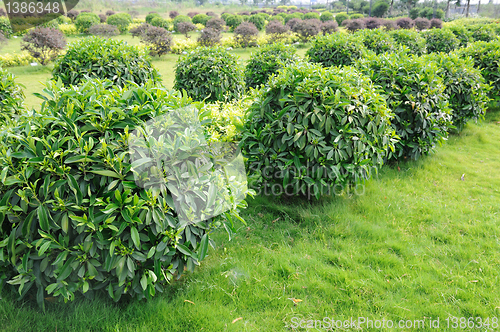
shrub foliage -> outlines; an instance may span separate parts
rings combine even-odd
[[[18,114],[21,112],[24,99],[24,94],[21,88],[21,86],[16,83],[14,79],[14,75],[8,72],[0,67],[0,110],[1,108],[0,117],[0,122],[5,122],[10,120],[14,114]]]
[[[21,45],[21,50],[26,51],[34,58],[39,60],[41,65],[46,65],[51,61],[53,61],[66,46],[66,39],[63,33],[59,29],[45,28],[36,28],[31,30],[23,37],[23,41]]]
[[[335,66],[348,66],[352,64],[366,53],[366,49],[361,40],[357,37],[350,35],[346,35],[338,33],[319,37],[314,40],[311,47],[306,53],[311,62],[319,63],[326,67]]]

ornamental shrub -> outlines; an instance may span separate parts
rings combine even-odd
[[[179,12],[174,10],[169,12],[169,16],[172,20],[173,19],[179,15]]]
[[[405,18],[400,18],[396,20],[396,23],[399,28],[404,29],[411,29],[414,25],[414,23],[412,19],[407,17],[406,18],[404,17]]]
[[[110,38],[108,37],[116,36],[120,34],[120,32],[116,26],[108,24],[96,24],[98,25],[94,25],[88,29],[89,34],[96,36],[105,37]]]
[[[352,19],[345,21],[344,20],[344,25],[348,31],[353,32],[364,29],[366,28],[365,23],[365,21],[361,18],[357,18],[359,19]]]
[[[72,9],[66,13],[67,17],[71,19],[71,20],[75,20],[78,16],[80,13],[76,10]]]
[[[290,28],[290,30],[294,31],[293,30],[296,24],[299,24],[297,23],[302,22],[302,19],[298,18],[294,18],[290,20],[286,23],[286,26]]]
[[[145,31],[141,36],[141,42],[147,45],[152,56],[159,56],[169,53],[173,44],[172,39],[171,33],[167,30],[163,28],[159,27],[152,26]]]
[[[120,89],[109,81],[89,80],[82,85],[68,89],[54,82],[48,84],[45,107],[41,113],[22,117],[17,126],[0,137],[0,165],[3,170],[0,203],[2,226],[0,230],[0,279],[19,292],[21,298],[32,294],[43,309],[46,296],[70,302],[82,293],[91,300],[99,291],[108,294],[116,302],[124,295],[133,298],[150,298],[163,291],[176,273],[179,278],[186,268],[191,272],[206,256],[211,232],[221,224],[234,230],[233,220],[240,218],[234,204],[221,216],[200,221],[185,218],[186,211],[176,208],[183,198],[192,202],[196,210],[211,206],[207,213],[214,211],[212,203],[237,198],[238,180],[234,179],[234,189],[222,184],[219,191],[211,184],[219,183],[223,175],[220,167],[205,160],[221,159],[209,150],[199,119],[203,120],[201,105],[192,103],[189,98],[149,82],[144,86],[130,85]],[[154,181],[155,164],[164,165],[161,170],[171,183],[179,178],[177,170],[185,170],[205,191],[176,193],[172,186],[145,184],[142,178],[150,172]],[[164,161],[173,154],[167,148],[170,139],[185,153],[178,158],[175,170]],[[146,139],[151,145],[146,158],[133,158],[140,143],[144,144]],[[160,125],[171,120],[186,131],[167,132]],[[164,151],[152,151],[158,146],[164,146]],[[194,165],[191,160],[203,161]]]
[[[247,22],[242,22],[234,31],[234,38],[236,43],[244,48],[251,46],[256,46],[256,42],[258,35],[259,31],[258,30],[253,23]]]
[[[305,14],[304,13],[303,20],[311,19],[315,19],[320,20],[320,15],[318,13],[314,12],[309,12]]]
[[[372,15],[376,17],[381,18],[386,14],[390,7],[389,3],[386,3],[388,2],[382,0],[378,2],[373,5],[372,14]]]
[[[282,39],[286,38],[290,30],[288,26],[283,25],[283,23],[279,21],[273,20],[267,24],[266,29],[266,35],[270,36],[271,41],[274,42],[278,42]]]
[[[258,50],[255,54],[252,54],[250,59],[245,68],[245,81],[247,87],[256,88],[266,83],[271,75],[277,73],[279,69],[292,65],[300,60],[296,53],[296,49],[291,46],[286,46],[281,43],[274,43],[276,44],[267,45]]]
[[[151,25],[156,27],[165,28],[163,29],[168,29],[169,25],[170,25],[168,21],[167,20],[162,18],[163,17],[156,17],[151,20]],[[176,31],[178,31],[177,29]]]
[[[467,46],[469,42],[474,42],[474,40],[470,31],[463,26],[461,25],[456,25],[452,26],[446,27],[443,29],[451,31],[459,41],[459,47],[462,48]]]
[[[380,19],[376,17],[368,17],[370,18],[365,18],[365,25],[366,29],[371,29],[369,30],[377,29],[381,26],[383,21]]]
[[[443,24],[442,20],[438,18],[433,18],[432,20],[431,18],[430,24],[430,28],[435,28],[440,29],[442,28],[442,24]]]
[[[109,16],[116,14],[113,10],[109,10],[105,12],[107,13],[104,15]]]
[[[419,30],[425,30],[430,28],[431,27],[431,23],[429,19],[421,17],[414,19],[414,24],[418,31]]]
[[[128,81],[130,81],[140,85],[145,83],[149,80],[159,80],[160,78],[156,70],[152,65],[144,50],[128,45],[125,41],[106,39],[95,37],[86,38],[78,40],[70,44],[65,55],[59,58],[55,63],[53,71],[54,80],[60,79],[65,86],[73,85],[77,85],[88,78],[98,78],[111,80],[115,85],[122,86]]]
[[[493,28],[489,25],[478,24],[476,25],[471,25],[466,27],[471,33],[471,35],[474,41],[482,41],[489,42],[495,40],[496,40],[497,37],[495,32]]]
[[[146,15],[145,20],[146,23],[151,24],[151,21],[156,17],[161,17],[158,13],[152,12],[154,13],[148,13],[150,14]]]
[[[225,22],[225,21],[220,18],[216,17],[212,17],[208,22],[207,21],[206,28],[211,28],[215,30],[217,30],[221,32],[224,30]]]
[[[253,15],[249,17],[248,22],[253,23],[258,30],[261,31],[263,30],[266,24],[266,20],[265,19],[262,15],[258,14],[257,15]]]
[[[286,23],[284,18],[281,16],[273,16],[269,18],[269,23],[273,21],[277,21],[283,24],[284,25]]]
[[[485,112],[489,98],[488,99],[489,86],[485,82],[480,70],[474,68],[474,64],[472,59],[468,57],[463,59],[456,54],[433,53],[425,56],[426,61],[436,63],[439,69],[439,74],[443,81],[446,87],[445,91],[449,98],[450,107],[452,108],[452,118],[453,124],[459,132],[467,122],[472,119],[477,120],[484,117]]]
[[[338,31],[338,25],[336,21],[332,20],[333,21],[327,21],[322,23],[321,28],[323,35],[331,34],[337,31]]]
[[[350,15],[349,19],[351,20],[360,19],[364,18],[364,15],[362,14],[357,13],[355,14]]]
[[[105,14],[99,14],[100,23],[106,23],[107,17]]]
[[[408,52],[415,55],[419,56],[426,53],[426,41],[421,35],[421,34],[414,30],[410,29],[403,29],[399,30],[395,30],[390,32],[390,34],[394,40],[398,45],[406,47]]]
[[[173,21],[174,29],[176,31],[178,31],[178,24],[182,22],[187,22],[192,23],[191,18],[187,16],[183,15],[179,15],[175,17]]]
[[[430,53],[437,52],[441,52],[448,53],[458,48],[459,48],[460,42],[450,30],[442,29],[432,29],[422,32],[423,36],[426,40],[427,50]]]
[[[323,23],[329,21],[334,21],[334,17],[332,13],[328,12],[322,12],[320,18],[320,19]]]
[[[82,12],[76,17],[75,21],[75,25],[77,29],[80,33],[88,34],[88,29],[92,26],[100,23],[100,19],[97,15],[92,13]]]
[[[9,122],[15,114],[20,114],[23,106],[24,96],[21,86],[16,83],[13,74],[0,67],[0,110],[1,108],[0,117],[0,123]]]
[[[191,18],[191,19],[195,16],[199,14],[199,12],[188,12],[187,16]]]
[[[277,76],[272,76],[266,86],[258,91],[255,101],[248,111],[245,121],[245,130],[241,144],[247,163],[248,173],[256,177],[257,186],[251,186],[268,195],[297,195],[317,198],[330,193],[334,186],[342,187],[367,179],[382,165],[387,153],[393,146],[393,131],[390,124],[391,114],[383,97],[377,93],[370,80],[352,68],[324,68],[319,65],[303,62],[283,69]]]
[[[480,70],[487,83],[492,87],[489,96],[493,99],[500,100],[500,41],[494,42],[478,42],[472,43],[467,47],[457,51],[460,56],[465,57],[471,57],[474,62],[474,67]]]
[[[310,61],[315,63],[319,63],[326,67],[337,66],[350,66],[366,54],[366,49],[361,39],[355,36],[338,33],[326,36],[317,37],[313,42],[312,45],[306,53]]]
[[[416,7],[412,8],[409,12],[409,17],[414,20],[419,17],[420,13],[420,9]]]
[[[379,54],[386,52],[394,51],[396,47],[395,41],[392,38],[390,34],[378,29],[373,30],[361,30],[356,32],[355,35],[360,37],[360,38],[367,49]]]
[[[279,15],[279,17],[284,17],[285,23],[286,25],[290,20],[295,19],[303,19],[304,15],[303,13],[296,12],[291,14],[286,15],[288,14]]]
[[[243,21],[243,17],[240,15],[230,15],[225,18],[226,25],[231,29],[229,30],[234,31]]]
[[[318,35],[321,30],[321,26],[322,22],[317,19],[307,19],[302,21],[301,21],[294,25],[292,29],[292,31],[296,33],[304,44],[306,42],[308,41],[313,37],[317,35]]]
[[[211,16],[209,16],[205,14],[198,14],[192,17],[192,23],[195,24],[202,24],[205,26],[207,22],[211,19]]]
[[[434,10],[430,7],[424,7],[426,8],[422,8],[419,13],[419,17],[422,18],[432,19]]]
[[[133,37],[139,37],[145,33],[151,26],[151,25],[147,23],[143,23],[143,24],[137,26],[133,28],[129,31]]]
[[[339,26],[341,26],[343,21],[347,20],[348,18],[349,20],[349,16],[345,13],[337,13],[335,16],[335,20],[336,20]]]
[[[205,100],[210,101],[224,101],[239,98],[244,90],[244,78],[243,69],[238,62],[237,57],[221,47],[216,47],[210,48],[202,47],[194,50],[187,54],[180,57],[176,63],[175,74],[174,89],[181,91],[185,90],[190,97],[197,101]]]
[[[177,32],[178,32],[185,35],[186,38],[190,38],[189,33],[190,32],[196,30],[196,26],[192,23],[190,22],[179,22],[177,26]]]
[[[399,27],[394,20],[383,20],[382,23],[383,29],[386,31],[391,31],[399,29]]]
[[[21,51],[27,51],[31,56],[39,61],[44,66],[55,59],[66,46],[66,39],[63,33],[59,29],[43,28],[35,28],[28,31],[22,40],[21,47]]]
[[[111,25],[113,25],[117,27],[121,33],[124,33],[128,31],[128,27],[132,22],[132,17],[127,13],[117,13],[119,14],[114,14],[108,17],[106,22]]]
[[[198,42],[200,45],[210,47],[208,46],[213,46],[220,43],[221,38],[221,34],[219,30],[217,30],[210,28],[206,28],[201,31],[200,37],[198,38]]]
[[[357,65],[361,72],[369,76],[373,82],[384,90],[389,108],[396,114],[391,123],[400,140],[396,144],[395,153],[389,154],[389,159],[397,159],[404,158],[417,159],[433,150],[436,144],[446,138],[448,134],[448,130],[451,125],[451,111],[447,102],[448,97],[445,92],[446,88],[438,74],[438,69],[437,65],[403,52],[385,53],[380,55],[368,54],[358,61]]]

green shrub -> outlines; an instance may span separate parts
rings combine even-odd
[[[364,18],[364,15],[362,14],[354,14],[350,15],[349,19],[353,20],[356,19]]]
[[[260,49],[254,54],[252,54],[250,59],[246,66],[245,73],[246,86],[249,87],[256,88],[266,83],[271,75],[277,73],[279,69],[286,67],[299,61],[299,57],[296,54],[296,49],[291,46],[286,46],[280,43],[276,43],[274,44],[266,45]]]
[[[169,24],[167,20],[162,18],[163,17],[156,17],[151,20],[151,25],[156,27],[163,28],[168,30],[169,26]],[[184,22],[180,22],[176,24],[179,29],[179,24]],[[177,29],[176,31],[178,31]]]
[[[430,53],[437,52],[441,52],[448,53],[455,50],[455,49],[459,48],[460,42],[450,30],[442,29],[433,29],[422,32],[423,35],[426,40],[427,51]]]
[[[470,25],[472,26],[467,26],[467,28],[471,33],[471,35],[474,41],[482,41],[489,42],[495,40],[496,40],[496,34],[494,29],[489,25]]]
[[[420,13],[420,9],[416,7],[412,8],[409,12],[409,17],[414,20],[419,17]]]
[[[299,19],[303,19],[304,15],[305,14],[298,12],[294,12],[296,13],[288,14],[284,14],[283,17],[284,15],[285,24],[292,19],[296,18]],[[282,15],[277,15],[280,16]]]
[[[432,19],[434,11],[434,9],[430,7],[424,7],[426,8],[422,8],[419,13],[419,17],[423,18]]]
[[[261,31],[263,30],[266,24],[266,19],[265,21],[264,17],[259,14],[257,14],[249,17],[248,22],[253,23],[258,30]]]
[[[426,53],[426,41],[421,35],[421,34],[414,30],[404,29],[399,30],[394,30],[390,32],[390,34],[394,40],[398,45],[406,47],[411,54],[414,54],[419,56]]]
[[[220,101],[231,100],[240,96],[244,89],[244,76],[242,67],[238,64],[237,57],[220,47],[209,48],[203,47],[196,49],[188,54],[181,56],[176,63],[174,88],[178,90],[185,90],[190,97],[197,101],[205,100],[212,101]]]
[[[449,98],[450,107],[452,108],[452,117],[453,125],[460,131],[467,122],[471,119],[477,120],[483,117],[487,106],[489,86],[485,84],[485,81],[479,69],[474,68],[474,64],[471,58],[462,59],[456,54],[433,53],[424,57],[427,62],[434,62],[439,67],[439,74],[443,81],[446,87],[445,91]]]
[[[205,26],[207,23],[212,17],[205,14],[196,14],[192,19],[192,23],[195,24],[202,24]]]
[[[322,12],[320,18],[320,19],[322,22],[333,21],[334,19],[334,17],[332,13],[328,12]]]
[[[448,129],[451,125],[451,112],[447,101],[448,97],[445,93],[445,87],[442,80],[438,74],[438,68],[436,64],[427,62],[424,59],[402,53],[386,53],[378,56],[370,54],[358,61],[358,67],[364,73],[370,77],[372,81],[384,90],[389,108],[395,113],[392,125],[400,139],[396,146],[396,152],[390,155],[390,159],[407,158],[416,159],[434,149],[435,145],[447,137]]]
[[[247,167],[251,175],[256,175],[262,192],[275,195],[304,195],[318,198],[322,195],[330,193],[334,186],[346,186],[368,178],[383,162],[389,149],[393,148],[393,132],[390,125],[391,114],[383,97],[378,94],[369,79],[350,68],[323,68],[319,65],[305,62],[283,69],[277,76],[273,76],[265,87],[259,91],[254,103],[248,110],[242,142],[244,155],[248,158]]]
[[[360,30],[355,33],[356,36],[359,36],[366,48],[378,54],[386,52],[392,52],[396,47],[396,45],[390,34],[379,29],[375,29],[373,30]]]
[[[53,71],[53,75],[55,79],[61,79],[64,85],[77,85],[87,80],[86,76],[93,78],[109,79],[116,85],[122,86],[128,81],[139,84],[143,84],[150,79],[159,80],[159,75],[156,70],[152,65],[145,51],[133,46],[127,45],[125,41],[104,39],[96,37],[90,37],[83,39],[77,40],[70,45],[65,55],[56,61]]]
[[[303,20],[312,19],[318,19],[318,20],[320,19],[320,15],[318,13],[314,12],[307,12],[309,13],[305,13],[303,17]]]
[[[445,27],[444,29],[450,30],[456,37],[459,41],[459,47],[465,47],[467,46],[469,42],[473,42],[474,40],[470,31],[463,26],[461,25],[455,25],[453,26]]]
[[[160,126],[171,119],[182,124],[180,116],[203,117],[198,112],[202,105],[191,104],[190,99],[177,92],[170,92],[151,82],[144,86],[133,85],[120,88],[107,81],[91,80],[78,87],[66,89],[54,82],[48,84],[45,107],[41,113],[23,117],[16,128],[0,137],[0,166],[3,170],[0,202],[2,226],[0,230],[0,278],[18,290],[21,298],[32,293],[42,307],[47,296],[69,301],[81,294],[91,298],[99,291],[107,293],[116,302],[124,295],[134,298],[150,298],[163,290],[176,273],[180,278],[186,268],[191,272],[206,256],[209,243],[209,235],[220,223],[233,230],[232,220],[239,218],[234,206],[222,216],[200,221],[187,222],[183,219],[187,212],[175,208],[180,198],[171,187],[148,186],[141,182],[142,171],[148,167],[153,171],[152,163],[163,162],[169,151],[148,151],[151,158],[135,159],[135,149],[144,139],[136,134],[141,131],[153,147],[165,145],[168,135]],[[176,166],[197,178],[202,189],[220,180],[221,172],[205,163],[196,166],[187,158],[215,157],[204,140],[203,128],[188,123],[185,130],[176,131],[175,143],[186,155],[181,157]],[[216,202],[235,196],[235,191],[208,190]],[[206,203],[208,198],[185,192],[185,199],[195,203],[194,209],[201,209],[200,199]],[[174,170],[165,165],[162,170],[169,178],[169,184],[178,177]],[[157,126],[157,136],[148,130]],[[206,182],[199,176],[206,176]]]
[[[132,18],[130,14],[124,13],[117,13],[119,14],[114,14],[108,17],[106,23],[107,21],[107,24],[113,25],[117,27],[121,33],[124,33],[128,31],[128,27],[132,22]]]
[[[1,108],[0,117],[0,123],[2,123],[10,120],[14,114],[20,114],[21,112],[24,99],[24,94],[22,90],[20,85],[16,84],[14,77],[14,75],[5,70],[0,67],[0,110]]]
[[[230,15],[225,19],[226,23],[226,24],[230,29],[232,31],[238,27],[243,21],[243,17],[240,15]]]
[[[339,34],[332,34],[325,36],[317,37],[313,42],[311,47],[306,53],[312,63],[319,63],[326,67],[335,66],[348,66],[353,64],[357,60],[361,58],[366,53],[366,49],[361,40],[355,36],[338,33]]]
[[[151,13],[147,15],[146,14],[145,21],[146,23],[151,24],[151,21],[156,17],[162,17],[157,13]]]
[[[178,24],[182,22],[188,22],[192,23],[191,17],[183,15],[179,15],[175,17],[173,21],[174,29],[176,31],[178,31]]]
[[[99,24],[100,22],[98,15],[91,13],[84,12],[79,14],[75,20],[75,25],[77,29],[80,33],[88,34],[88,30],[91,26]]]
[[[6,38],[10,38],[13,32],[12,29],[11,24],[8,18],[4,16],[0,16],[0,33],[2,33]]]
[[[500,40],[495,42],[478,42],[472,43],[466,48],[458,50],[459,55],[463,57],[470,57],[473,59],[475,68],[479,69],[486,81],[492,88],[490,91],[490,98],[500,100]]]
[[[373,5],[372,15],[375,17],[377,17],[381,18],[386,14],[390,7],[390,6],[386,1],[382,0],[383,1],[379,1]]]
[[[199,45],[210,47],[208,46],[213,46],[220,43],[221,37],[221,32],[218,30],[211,28],[206,28],[204,29],[203,29],[198,40],[197,39]]]
[[[348,18],[349,20],[349,16],[345,13],[339,13],[335,15],[335,19],[337,22],[339,26],[341,26],[343,21],[347,20]]]

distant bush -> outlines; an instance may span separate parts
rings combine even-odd
[[[480,70],[486,81],[492,88],[489,95],[493,99],[500,100],[500,41],[492,42],[483,42],[470,43],[468,47],[458,50],[458,54],[463,57],[471,57],[474,62],[474,67]]]
[[[391,31],[399,29],[399,27],[395,21],[391,20],[383,20],[382,23],[382,25],[385,31]]]
[[[276,43],[275,44],[267,45],[258,50],[255,54],[252,54],[250,59],[245,68],[245,79],[247,87],[257,88],[261,85],[266,83],[269,77],[273,74],[277,73],[279,69],[282,69],[299,61],[299,58],[296,54],[296,49],[291,46],[285,46],[284,44]]]
[[[116,14],[113,10],[109,10],[107,11],[106,11],[105,15],[108,16],[110,16]]]
[[[206,24],[211,18],[211,17],[205,14],[198,14],[193,17],[192,18],[192,23],[195,24],[201,24],[206,25]]]
[[[369,30],[377,29],[382,25],[383,21],[380,19],[376,17],[369,17],[364,20],[366,29],[371,29]]]
[[[261,31],[264,29],[266,22],[265,18],[259,14],[255,15],[253,15],[249,17],[248,22],[253,23],[258,30]]]
[[[68,11],[66,15],[67,15],[67,17],[73,20],[75,20],[79,14],[80,13],[76,10],[72,9],[73,10]]]
[[[174,29],[176,31],[178,31],[178,24],[182,22],[188,22],[192,23],[192,21],[190,17],[183,15],[179,15],[175,17],[173,21]]]
[[[349,16],[345,13],[339,13],[335,15],[335,19],[337,22],[339,26],[341,26],[343,21],[347,20],[348,18],[349,20]]]
[[[197,101],[207,100],[208,101],[225,101],[240,97],[244,90],[244,79],[243,68],[238,64],[237,57],[220,47],[207,48],[203,47],[194,50],[188,54],[181,56],[176,63],[174,88],[180,91],[185,90],[190,97]]]
[[[210,47],[208,46],[213,46],[220,43],[221,38],[221,34],[219,30],[217,30],[210,28],[206,28],[201,31],[200,37],[198,38],[198,42],[200,45]]]
[[[254,103],[248,110],[242,142],[242,149],[248,162],[251,178],[256,178],[257,186],[251,185],[262,192],[274,195],[300,196],[310,198],[331,194],[336,186],[345,187],[369,178],[382,165],[387,153],[393,146],[393,135],[390,123],[391,114],[383,97],[377,93],[370,80],[351,68],[324,68],[319,65],[304,62],[286,68],[270,79],[267,85],[259,91]]]
[[[157,13],[153,12],[154,13],[148,13],[150,14],[146,15],[145,20],[146,23],[151,24],[151,22],[154,18],[158,17],[162,17]]]
[[[100,19],[99,18],[96,14],[83,12],[79,14],[75,20],[75,25],[77,29],[80,33],[88,34],[88,29],[92,26],[100,23]]]
[[[390,154],[389,159],[397,159],[404,158],[417,159],[433,150],[437,143],[446,138],[448,134],[448,130],[451,125],[451,111],[447,102],[448,97],[445,92],[446,88],[438,74],[438,66],[421,58],[401,53],[394,52],[378,55],[368,54],[358,61],[357,67],[364,73],[370,77],[373,82],[384,90],[389,108],[396,114],[391,122],[393,127],[400,139],[396,144],[395,153]]]
[[[357,18],[359,19],[353,19],[346,21],[344,21],[345,25],[345,27],[348,31],[353,32],[364,29],[366,28],[365,23],[365,21],[361,18]]]
[[[172,20],[173,19],[179,15],[179,12],[174,10],[169,12],[169,16]]]
[[[364,44],[367,49],[379,54],[387,52],[391,52],[395,50],[396,46],[395,42],[389,33],[385,32],[381,30],[376,29],[374,30],[361,30],[357,31],[355,35],[360,37]]]
[[[462,47],[466,47],[467,46],[469,42],[474,42],[474,40],[470,31],[463,26],[461,25],[453,25],[455,26],[450,26],[443,29],[451,31],[459,41],[460,45],[458,46]]]
[[[424,7],[426,8],[422,8],[419,12],[419,17],[422,18],[432,19],[434,10],[430,7]]]
[[[430,53],[437,52],[441,52],[448,53],[458,48],[459,48],[460,42],[450,30],[442,29],[432,29],[424,32],[423,31],[423,35],[426,40],[427,50]]]
[[[161,17],[156,17],[151,20],[151,25],[156,27],[165,28],[163,29],[168,29],[170,25],[169,22],[165,19]],[[176,31],[178,31],[177,29]]]
[[[253,23],[247,22],[242,22],[234,31],[234,38],[237,44],[238,44],[245,48],[249,46],[255,45],[258,34],[259,34],[258,30]]]
[[[107,17],[105,14],[100,14],[98,15],[101,23],[106,23]]]
[[[431,22],[426,18],[419,17],[414,20],[414,24],[417,29],[420,30],[425,30],[430,28],[431,26]]]
[[[318,37],[313,41],[312,45],[306,53],[310,60],[312,62],[321,64],[326,67],[337,66],[349,66],[353,64],[366,53],[366,49],[361,39],[355,36],[338,33],[330,35]]]
[[[0,67],[0,107],[2,111],[0,113],[0,123],[9,122],[15,114],[20,114],[22,109],[24,98],[24,94],[20,86],[15,82],[14,75],[5,70]]]
[[[414,25],[414,23],[412,19],[410,18],[400,18],[396,20],[396,24],[397,24],[399,28],[404,29],[411,29]]]
[[[320,15],[318,13],[314,12],[309,12],[305,14],[304,13],[303,20],[314,19],[320,20]]]
[[[489,42],[495,40],[497,38],[496,34],[494,30],[491,26],[478,24],[479,25],[473,25],[465,27],[469,30],[474,41],[482,41]]]
[[[89,34],[96,36],[105,37],[110,37],[115,36],[120,34],[120,32],[116,26],[107,24],[96,24],[98,25],[94,25],[88,29]]]
[[[207,22],[206,27],[207,28],[211,28],[222,32],[224,30],[225,22],[225,21],[220,18],[214,17],[213,17]]]
[[[43,28],[36,28],[31,30],[23,37],[21,45],[21,50],[26,51],[34,58],[38,60],[44,66],[55,59],[66,46],[66,39],[63,33],[59,29]]]
[[[77,85],[89,78],[98,78],[111,80],[115,85],[124,86],[128,80],[139,84],[143,84],[149,80],[159,80],[159,75],[152,65],[148,57],[142,49],[128,45],[123,41],[99,38],[97,37],[90,37],[88,38],[80,39],[70,44],[65,55],[59,58],[55,63],[53,71],[53,75],[56,80],[60,79],[65,86],[73,85]]]
[[[279,21],[272,20],[267,24],[266,29],[266,35],[270,36],[270,38],[273,42],[277,42],[286,37],[290,30],[289,27],[288,27],[284,25]]]
[[[159,27],[151,26],[141,36],[141,41],[147,45],[152,56],[159,56],[166,54],[170,52],[173,44],[172,39],[171,33],[167,30],[163,28]]]
[[[437,18],[435,18],[430,21],[430,27],[433,28],[441,29],[442,27],[442,20]]]
[[[199,14],[199,12],[188,12],[187,16],[191,18],[191,19],[195,16]]]
[[[329,12],[322,12],[320,18],[320,19],[323,23],[329,21],[334,21],[334,15]]]
[[[225,20],[226,24],[230,29],[232,31],[234,31],[243,21],[243,17],[240,15],[229,15],[231,16],[227,16]]]
[[[128,27],[132,22],[132,18],[129,14],[125,13],[117,13],[119,14],[114,14],[108,17],[107,19],[107,23],[111,25],[113,25],[117,27],[121,33],[124,33],[128,31]]]
[[[212,11],[210,11],[206,12],[207,17],[208,16],[215,17],[218,15],[216,13]]]
[[[426,41],[417,31],[408,29],[404,29],[400,30],[396,30],[389,32],[396,43],[407,48],[410,53],[418,56],[422,55],[426,53]]]
[[[293,33],[294,32],[298,35],[302,42],[304,43],[308,41],[313,37],[317,35],[318,35],[321,30],[321,23],[322,22],[317,19],[307,19],[296,23],[292,29]]]
[[[177,32],[178,32],[185,35],[186,38],[190,38],[189,33],[190,32],[196,30],[196,26],[192,23],[190,22],[179,22],[177,26]]]
[[[350,21],[351,20],[360,19],[364,18],[364,15],[363,14],[355,13],[357,14],[353,14],[349,16]]]
[[[333,21],[327,21],[322,23],[321,28],[323,35],[331,34],[337,31],[338,30],[338,26],[337,22],[332,20]]]
[[[283,17],[284,15],[285,24],[287,24],[290,20],[294,19],[298,19],[302,20],[304,16],[304,14],[302,13],[296,12],[291,14],[286,15],[288,14],[279,15],[279,17]]]
[[[373,5],[372,14],[373,16],[381,18],[386,14],[390,6],[386,1],[379,1]]]
[[[290,20],[286,23],[286,27],[287,25],[293,32],[293,29],[297,23],[302,22],[302,19],[298,18],[294,18]]]
[[[137,26],[133,28],[129,31],[133,37],[139,37],[145,33],[151,26],[151,25],[147,23],[143,23],[143,24]]]
[[[446,87],[445,91],[449,98],[450,107],[452,108],[452,118],[453,124],[459,132],[470,119],[477,120],[483,117],[487,108],[489,87],[485,82],[480,70],[475,68],[473,60],[469,58],[462,59],[456,54],[433,53],[425,57],[426,61],[435,63],[439,68],[439,74],[443,81]]]

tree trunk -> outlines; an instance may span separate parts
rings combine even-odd
[[[470,3],[470,0],[467,0],[466,12],[466,16],[468,19],[469,15]]]
[[[479,0],[477,9],[477,13],[479,13],[481,4],[481,0]]]
[[[394,1],[395,0],[391,0],[391,2],[389,12],[389,17],[393,16],[392,15],[392,12]]]
[[[447,3],[446,11],[445,14],[445,18],[447,19],[449,18],[450,2],[452,0],[448,0]]]

